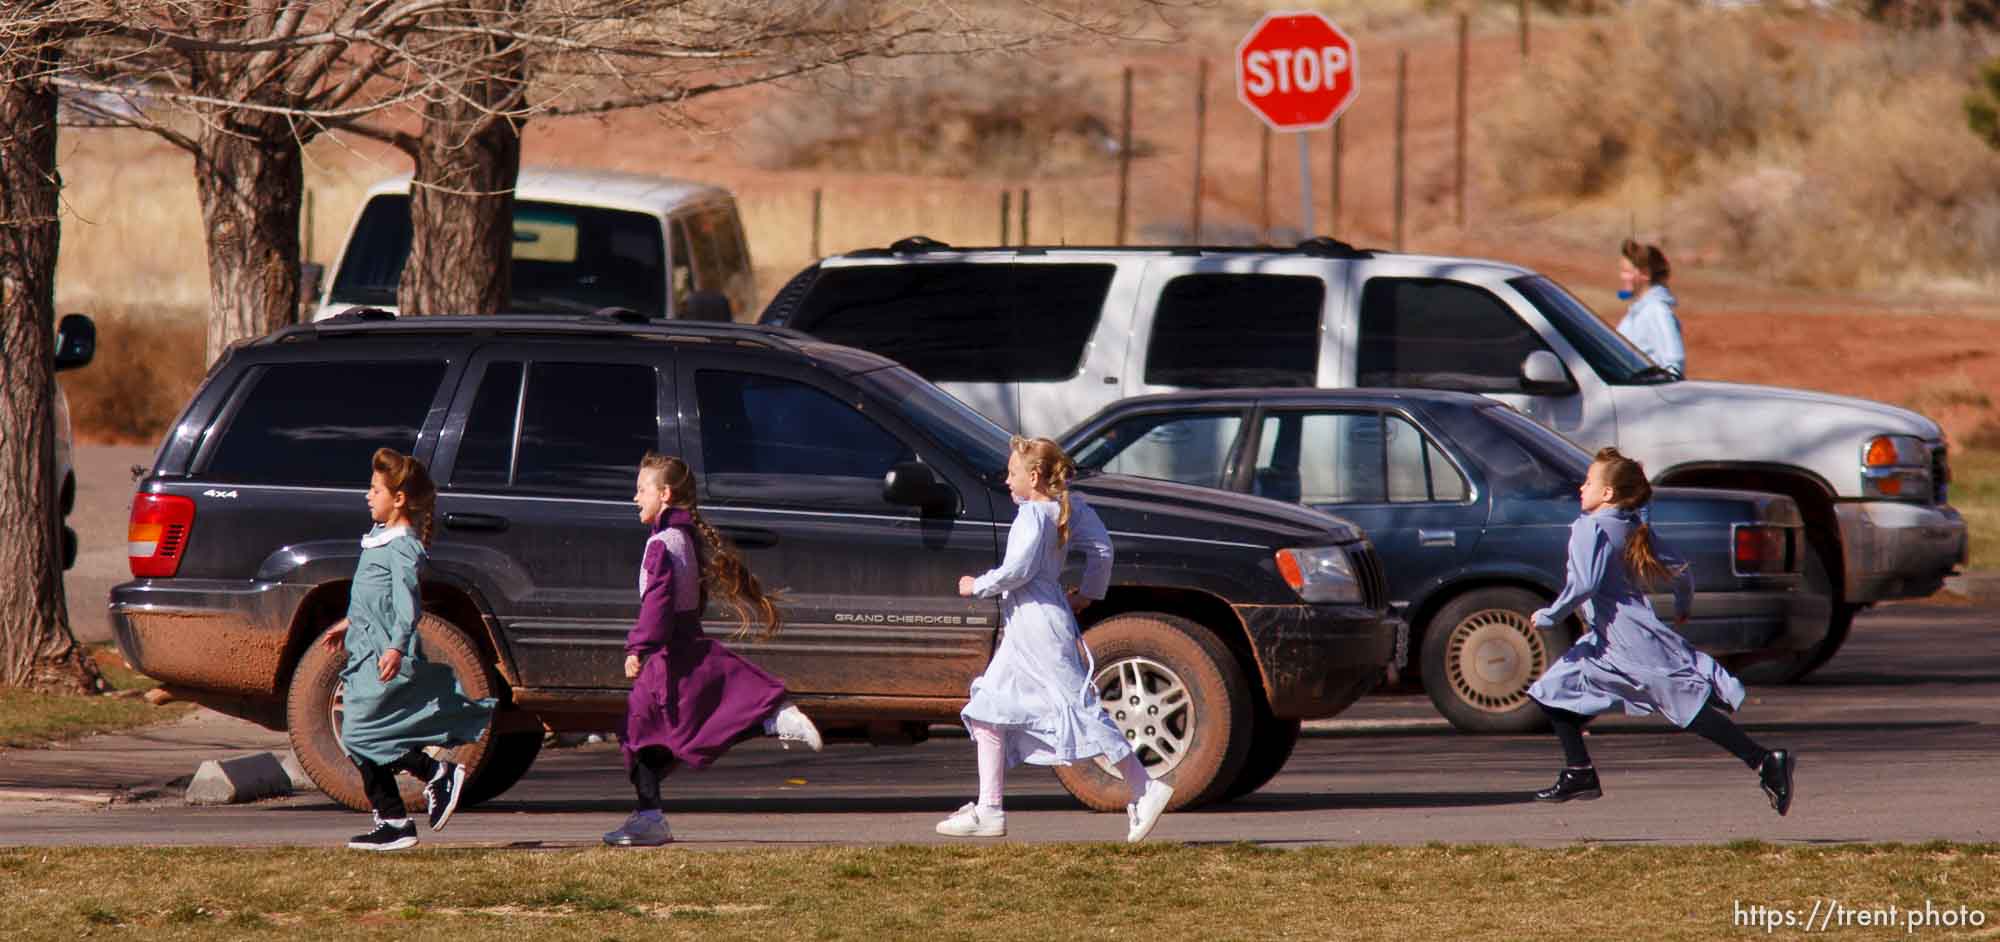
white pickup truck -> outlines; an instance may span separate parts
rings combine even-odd
[[[1784,681],[1803,676],[1832,656],[1845,639],[1855,611],[1879,600],[1928,596],[1966,559],[1967,525],[1948,501],[1949,464],[1940,427],[1922,415],[1886,404],[1798,390],[1679,379],[1646,358],[1551,278],[1504,262],[1366,251],[1321,238],[1290,249],[1033,247],[958,249],[916,236],[893,245],[824,259],[793,277],[761,319],[897,358],[1008,428],[1055,436],[1116,398],[1186,389],[1245,386],[1428,387],[1479,392],[1501,399],[1589,449],[1612,444],[1642,461],[1658,484],[1759,490],[1790,495],[1803,513],[1809,535],[1802,565],[1810,589],[1834,600],[1831,628],[1819,648],[1745,669],[1754,679]]]

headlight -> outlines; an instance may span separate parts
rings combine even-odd
[[[1868,440],[1863,446],[1861,457],[1861,483],[1864,496],[1913,501],[1929,501],[1934,498],[1936,483],[1933,478],[1930,450],[1922,440],[1911,436],[1881,435]]]
[[[1342,547],[1284,548],[1275,554],[1279,573],[1305,602],[1362,604],[1361,589],[1347,554]]]

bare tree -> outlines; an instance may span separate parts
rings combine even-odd
[[[0,45],[9,51],[0,61],[0,532],[8,535],[0,544],[0,685],[91,691],[102,685],[97,671],[70,631],[63,592],[58,487],[55,470],[53,342],[54,282],[58,251],[57,94],[50,80],[60,68],[62,30],[38,18],[46,3],[27,3],[0,14]]]

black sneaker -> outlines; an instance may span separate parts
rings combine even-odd
[[[407,821],[400,826],[390,824],[377,818],[375,829],[369,833],[355,836],[348,841],[347,847],[351,849],[374,851],[389,851],[405,849],[417,844],[417,833],[414,823]]]
[[[1786,815],[1792,803],[1794,793],[1793,782],[1796,759],[1788,750],[1771,750],[1759,768],[1761,787],[1769,799],[1773,808],[1782,816]]]
[[[425,785],[429,828],[434,832],[442,830],[451,818],[459,801],[466,773],[462,765],[443,761],[438,774]]]
[[[1603,795],[1595,768],[1576,769],[1564,767],[1554,785],[1534,793],[1536,801],[1553,802],[1563,802],[1573,800],[1595,800]]]

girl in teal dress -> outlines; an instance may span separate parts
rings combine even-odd
[[[477,741],[490,724],[494,700],[468,700],[449,666],[425,660],[416,626],[419,616],[419,572],[431,534],[436,490],[423,463],[384,447],[374,454],[367,500],[375,527],[361,540],[362,550],[351,589],[346,623],[329,632],[324,643],[347,652],[341,744],[360,770],[377,827],[348,841],[350,849],[398,851],[418,841],[396,782],[396,772],[407,772],[425,783],[429,827],[441,831],[456,808],[466,778],[463,766],[434,759],[423,750],[429,746],[448,747]]]

